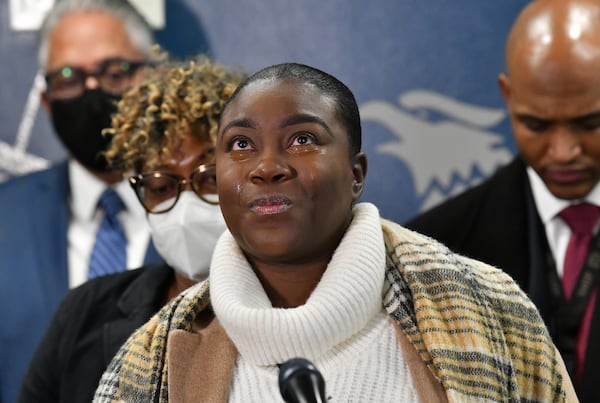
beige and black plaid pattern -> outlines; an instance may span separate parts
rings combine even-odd
[[[561,401],[565,399],[557,353],[537,309],[510,277],[500,270],[480,262],[457,255],[435,241],[389,222],[384,222],[384,234],[388,258],[384,291],[384,304],[389,314],[395,319],[435,376],[442,382],[450,401],[509,401],[514,402]]]

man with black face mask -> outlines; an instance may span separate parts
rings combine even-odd
[[[75,67],[63,67],[46,75],[47,89],[44,95],[44,100],[50,112],[53,125],[62,142],[74,158],[94,174],[104,176],[108,171],[106,160],[100,152],[105,150],[110,141],[109,137],[102,135],[102,130],[110,125],[110,117],[115,111],[120,92],[130,84],[142,63],[125,61],[117,58],[103,61],[94,72],[88,73]],[[96,89],[86,87],[87,75],[95,76],[99,85]]]
[[[152,55],[152,31],[141,15],[126,0],[58,0],[47,16],[40,31],[39,63],[46,77],[46,88],[41,100],[49,114],[56,132],[69,153],[69,159],[47,170],[12,179],[0,186],[0,318],[0,402],[15,402],[22,377],[35,348],[63,294],[69,289],[95,277],[161,260],[151,244],[144,211],[121,174],[109,171],[103,155],[109,140],[102,135],[102,129],[110,126],[111,115],[116,109],[116,102],[124,91],[140,81]]]

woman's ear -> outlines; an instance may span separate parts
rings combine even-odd
[[[352,157],[352,164],[353,178],[352,187],[353,201],[355,202],[359,199],[363,192],[365,179],[368,165],[366,156],[362,151]]]

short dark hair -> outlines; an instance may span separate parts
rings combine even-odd
[[[335,77],[321,70],[307,65],[296,63],[283,63],[270,66],[262,69],[248,77],[235,91],[226,103],[223,110],[225,111],[231,103],[244,88],[250,84],[258,81],[269,80],[281,80],[290,79],[313,85],[330,98],[335,101],[336,109],[347,131],[349,142],[351,155],[355,155],[361,151],[362,136],[359,109],[352,91],[343,83]]]

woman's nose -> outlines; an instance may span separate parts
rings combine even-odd
[[[290,177],[292,171],[288,163],[281,158],[272,154],[263,156],[255,167],[250,173],[250,177],[253,182],[260,182],[271,183],[283,181]]]

